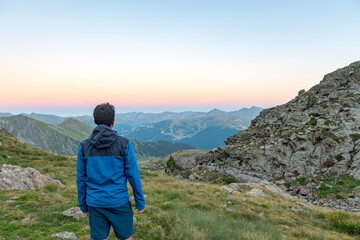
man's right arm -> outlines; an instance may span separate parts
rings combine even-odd
[[[76,165],[77,171],[77,186],[78,200],[80,209],[84,212],[86,212],[88,211],[86,201],[86,179],[87,175],[86,166],[85,160],[82,153],[81,144],[80,144],[78,149],[77,160],[77,167]]]

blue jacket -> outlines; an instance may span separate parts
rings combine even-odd
[[[120,136],[107,125],[99,124],[93,131],[91,136],[87,139],[80,143],[77,158],[77,184],[79,207],[83,212],[88,211],[87,206],[109,208],[117,207],[128,202],[129,198],[127,183],[129,179],[134,194],[136,205],[136,209],[143,210],[145,207],[145,202],[141,184],[139,170],[136,157],[132,143],[127,139]]]

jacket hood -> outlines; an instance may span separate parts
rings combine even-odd
[[[95,146],[95,148],[99,149],[104,148],[110,147],[113,143],[117,140],[118,136],[117,132],[113,130],[108,126],[104,124],[101,124],[94,128],[94,129],[89,139],[90,143]]]

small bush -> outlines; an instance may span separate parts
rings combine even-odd
[[[166,163],[167,169],[171,171],[175,169],[176,167],[176,163],[171,154],[169,158],[169,159]]]
[[[310,113],[309,116],[315,117],[319,117],[319,113]]]
[[[226,175],[224,176],[222,177],[224,178],[222,178],[225,184],[226,183],[227,184],[239,182],[234,178],[230,176]]]
[[[307,124],[311,126],[316,126],[317,122],[317,119],[313,117],[312,119],[311,117],[311,119]]]
[[[360,140],[360,134],[350,134],[350,136],[355,143],[357,141]]]

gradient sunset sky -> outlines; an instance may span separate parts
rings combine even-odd
[[[296,96],[299,90],[308,89],[321,81],[324,75],[360,59],[360,1],[341,0],[261,1],[257,0],[237,1],[223,0],[213,1],[209,0],[115,1],[96,1],[56,0],[38,1],[0,0],[0,112],[37,112],[70,115],[90,114],[96,104],[109,101],[116,106],[118,112],[137,111],[156,112],[168,110],[178,111],[187,110],[209,110],[215,107],[226,110],[254,106],[269,107],[287,102]]]

